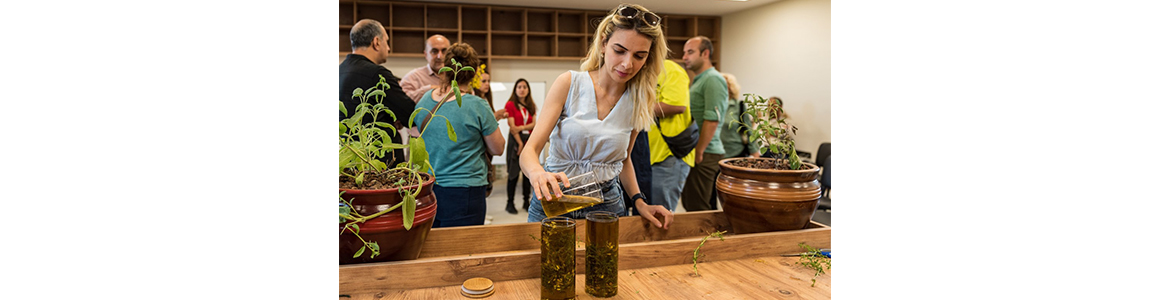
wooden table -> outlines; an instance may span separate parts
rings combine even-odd
[[[817,248],[830,248],[831,228],[814,222],[807,229],[736,235],[729,232],[722,240],[711,238],[701,247],[698,268],[700,276],[695,276],[692,264],[694,250],[708,233],[731,229],[721,211],[676,214],[670,231],[654,228],[639,217],[624,217],[619,222],[619,291],[616,297],[598,299],[831,299],[831,269],[819,276],[814,288],[811,281],[814,271],[796,264],[800,257],[783,257],[779,255],[804,251],[797,245],[802,242]],[[463,279],[485,276],[495,282],[495,294],[484,299],[540,299],[539,243],[533,238],[539,236],[539,223],[514,224],[433,229],[418,260],[339,266],[339,299],[468,299],[459,293]],[[584,246],[577,249],[577,299],[596,299],[584,291]],[[577,225],[579,236],[584,236],[584,220]]]

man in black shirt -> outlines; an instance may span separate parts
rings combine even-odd
[[[345,106],[348,112],[353,113],[361,100],[352,96],[355,89],[360,87],[364,90],[372,88],[379,82],[379,75],[384,76],[390,88],[385,91],[386,95],[382,103],[393,112],[398,121],[393,122],[390,116],[384,113],[379,115],[379,122],[393,123],[396,128],[401,129],[413,110],[415,103],[403,91],[398,82],[399,78],[395,77],[391,71],[380,65],[386,62],[389,52],[389,44],[388,37],[383,26],[377,20],[363,19],[355,24],[351,30],[350,37],[353,53],[348,55],[339,67],[339,92],[340,100]],[[406,160],[400,148],[382,159],[390,168]],[[397,131],[386,130],[396,141],[400,141]],[[367,115],[362,123],[368,123],[374,121],[372,117]],[[346,115],[339,113],[339,120],[346,119]]]

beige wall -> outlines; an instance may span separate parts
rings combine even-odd
[[[722,40],[721,71],[734,74],[741,85],[741,93],[754,93],[765,97],[778,96],[783,100],[785,109],[791,117],[789,122],[799,128],[796,143],[799,150],[815,153],[820,143],[831,141],[830,53],[830,12],[831,2],[827,0],[784,0],[749,10],[722,16]]]

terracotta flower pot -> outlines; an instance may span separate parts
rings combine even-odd
[[[353,255],[365,244],[348,230],[341,234],[339,241],[339,264],[347,264],[407,260],[417,259],[424,241],[432,226],[437,209],[437,202],[432,190],[434,178],[427,174],[422,174],[424,182],[417,198],[415,217],[410,230],[403,228],[403,217],[401,208],[359,224],[361,237],[368,241],[378,242],[380,252],[379,256],[371,258],[369,248],[360,256],[354,259]],[[363,215],[371,215],[401,202],[401,198],[398,189],[372,190],[360,190],[338,189],[345,192],[342,197],[351,200],[354,210]],[[339,223],[339,233],[344,227],[345,223]],[[403,187],[408,190],[413,190],[415,186]]]
[[[748,168],[731,165],[729,162],[741,160],[765,160],[772,162],[773,158],[727,158],[719,162],[721,172],[716,181],[716,188],[723,200],[724,214],[728,218],[734,233],[739,234],[802,229],[808,225],[819,201],[821,188],[817,178],[820,168],[812,164],[803,163],[813,168],[805,170],[781,170]]]

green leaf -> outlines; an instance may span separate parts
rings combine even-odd
[[[429,172],[429,156],[427,152],[424,139],[411,137],[408,143],[410,152],[410,160],[411,165],[423,166],[419,172]]]
[[[381,90],[371,90],[367,96],[368,97],[375,96],[379,96],[383,98],[386,96],[385,92]]]
[[[393,129],[393,125],[389,123],[383,122],[374,122],[374,125],[379,126],[385,128],[389,128]]]
[[[366,248],[367,247],[361,247],[353,256],[353,258],[356,258],[363,254]]]
[[[347,227],[353,228],[352,229],[355,235],[360,233],[360,228],[358,224],[356,223],[352,223],[347,225]]]
[[[449,139],[454,142],[454,140],[455,142],[457,137],[452,125],[448,119],[444,117],[444,119],[446,123],[447,131]]]
[[[454,90],[457,103],[458,107],[462,107],[461,102],[462,104],[462,99],[460,90],[458,89],[453,80],[452,85]]]
[[[469,66],[465,66],[459,71],[462,72],[470,71],[474,72],[476,70],[473,67]]]
[[[345,107],[344,102],[339,101],[339,109],[343,114],[344,115],[348,116],[348,112],[346,108]]]
[[[361,185],[362,185],[364,178],[364,174],[365,174],[364,172],[358,174],[355,179],[355,183],[360,186]]]
[[[443,66],[439,71],[439,73],[450,72],[454,71],[449,67]]]
[[[357,98],[361,97],[364,93],[362,88],[355,88],[355,90],[354,90],[351,98]]]
[[[349,215],[350,213],[350,207],[348,206],[339,206],[339,223],[345,223],[346,219],[343,217],[340,216],[342,215]]]
[[[415,124],[415,119],[418,113],[425,110],[424,108],[416,108],[411,114],[408,121],[409,124],[408,127],[415,127],[415,125],[417,125],[421,126],[421,124]]]
[[[394,114],[394,112],[387,108],[388,109],[383,109],[383,112],[388,114],[391,118],[392,122],[397,121],[396,114]]]
[[[402,208],[403,218],[403,225],[406,230],[410,230],[413,224],[415,214],[416,206],[414,195],[410,192],[406,192],[403,196],[403,204]]]

